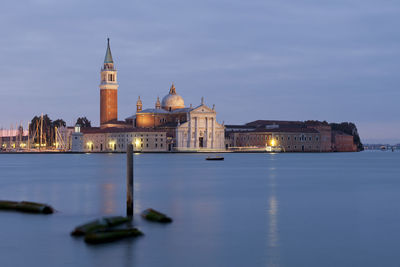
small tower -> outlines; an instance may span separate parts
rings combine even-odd
[[[157,99],[155,106],[156,109],[161,109],[161,104],[158,96]]]
[[[110,42],[108,37],[107,42],[107,48],[103,66],[101,70],[100,96],[100,126],[109,122],[118,120],[118,92],[117,73],[116,69],[115,69],[110,47]]]
[[[74,130],[74,132],[70,135],[72,136],[71,143],[71,151],[74,152],[82,152],[83,150],[83,133],[80,132],[80,125],[78,124],[76,124]]]
[[[140,98],[140,96],[139,96],[136,104],[137,108],[137,111],[135,112],[139,112],[142,111],[142,102]]]

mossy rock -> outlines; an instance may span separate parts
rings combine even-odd
[[[131,229],[109,230],[102,231],[89,233],[85,235],[85,242],[91,244],[97,244],[111,242],[125,238],[131,237],[135,237],[143,235],[141,231],[136,228],[131,228]]]
[[[171,223],[172,221],[172,219],[166,215],[153,209],[149,208],[149,209],[144,210],[141,215],[144,219],[151,221],[163,223]]]
[[[71,232],[71,235],[77,236],[81,236],[90,233],[98,231],[104,231],[111,227],[117,226],[130,221],[132,219],[128,217],[116,216],[114,217],[106,217],[92,221],[88,223],[78,226]]]
[[[24,201],[19,202],[11,201],[0,201],[0,209],[9,210],[13,210],[32,213],[52,214],[55,210],[50,206],[46,204]]]

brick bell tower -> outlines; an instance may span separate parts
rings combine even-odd
[[[100,127],[106,127],[107,123],[118,120],[118,99],[117,92],[118,94],[117,72],[115,68],[111,52],[109,38],[107,40],[107,48],[103,66],[101,70],[100,96]]]

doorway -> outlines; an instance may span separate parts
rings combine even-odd
[[[199,137],[199,147],[202,148],[203,148],[203,137]]]

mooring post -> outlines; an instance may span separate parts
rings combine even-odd
[[[133,175],[134,177],[133,168],[133,146],[134,145],[130,144],[127,147],[127,195],[127,216],[129,217],[133,217],[133,207],[134,209],[133,202]]]

